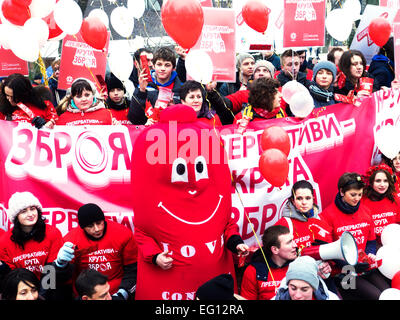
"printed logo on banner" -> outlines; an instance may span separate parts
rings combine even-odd
[[[58,183],[68,183],[68,168],[71,167],[81,183],[92,188],[104,188],[112,182],[130,182],[130,155],[132,151],[132,145],[128,129],[123,126],[119,126],[117,131],[104,130],[98,126],[91,127],[90,130],[82,132],[81,126],[71,127],[65,127],[69,130],[58,127],[51,131],[35,130],[31,125],[19,124],[13,131],[13,144],[7,157],[5,168],[8,175],[16,179],[23,179],[30,175],[36,179]]]

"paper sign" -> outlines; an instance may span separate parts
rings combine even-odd
[[[101,75],[104,79],[105,77],[109,39],[109,34],[106,45],[103,51],[93,48],[85,43],[80,33],[74,35],[67,35],[63,41],[58,88],[61,89],[66,90],[71,87],[72,82],[77,78],[83,77],[89,79],[96,85],[98,90],[100,91],[101,87],[95,75]]]
[[[28,66],[28,62],[21,59],[16,56],[11,50],[7,50],[0,46],[0,77],[6,77],[14,73],[19,73],[28,76],[29,74]]]
[[[285,0],[284,7],[283,45],[286,48],[300,47],[325,46],[325,0]]]
[[[213,63],[213,79],[219,82],[236,82],[235,39],[235,15],[234,10],[222,8],[211,8],[203,7],[204,17],[204,24],[201,35],[192,50],[203,50],[209,54]]]

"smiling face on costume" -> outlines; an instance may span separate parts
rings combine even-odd
[[[228,166],[224,162],[224,151],[220,145],[217,137],[201,123],[197,121],[197,116],[193,109],[187,106],[179,105],[179,107],[175,106],[169,110],[171,117],[182,117],[194,122],[167,122],[161,121],[147,130],[136,142],[132,160],[136,164],[132,168],[132,178],[133,194],[142,201],[135,203],[135,221],[143,228],[148,227],[153,233],[154,227],[154,221],[160,221],[159,226],[165,233],[188,232],[194,227],[197,231],[201,228],[212,228],[220,223],[221,219],[226,219],[226,211],[230,203],[230,175]],[[210,137],[205,138],[201,133],[201,129],[206,130]],[[215,156],[216,148],[220,156]],[[141,216],[140,212],[147,212]]]

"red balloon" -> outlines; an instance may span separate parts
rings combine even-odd
[[[8,21],[15,25],[21,26],[25,25],[24,24],[31,16],[28,6],[21,5],[13,3],[12,0],[4,0],[4,1],[1,8],[4,16]]]
[[[170,37],[176,41],[176,43],[185,49],[191,49],[196,43],[201,34],[204,23],[204,17],[203,10],[198,0],[169,0],[164,2],[161,9],[161,17],[164,28]]]
[[[290,152],[290,140],[289,136],[286,131],[282,127],[276,126],[272,126],[265,129],[264,130],[261,136],[261,146],[262,150],[266,150],[271,148],[275,148],[281,150],[287,157]]]
[[[86,43],[96,49],[102,50],[105,46],[107,41],[107,29],[104,23],[97,17],[88,17],[84,19],[80,30],[83,38]]]
[[[380,17],[379,17],[372,20],[369,25],[368,31],[371,39],[377,46],[381,47],[385,45],[389,38],[391,34],[391,29],[392,31],[391,25],[387,19]]]
[[[47,24],[49,28],[49,37],[48,39],[50,40],[59,36],[63,33],[63,32],[56,23],[55,21],[53,12],[44,18],[42,18]]]
[[[257,0],[250,0],[242,7],[242,16],[247,25],[253,29],[261,33],[265,32],[268,26],[270,9],[264,4]]]
[[[19,5],[25,6],[29,6],[32,2],[32,0],[12,0],[13,3]]]
[[[393,288],[400,289],[400,271],[398,271],[393,277],[391,283],[391,287]]]
[[[289,165],[287,157],[281,150],[273,148],[265,150],[260,157],[259,164],[259,168],[261,173],[265,180],[275,187],[281,187],[285,183],[288,176],[289,169]]]

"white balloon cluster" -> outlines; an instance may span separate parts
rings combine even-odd
[[[353,26],[353,22],[360,19],[361,4],[359,0],[346,0],[342,8],[336,9],[331,10],[327,15],[325,23],[326,29],[329,34],[335,39],[339,41],[343,41],[347,40],[350,35]]]
[[[389,279],[392,279],[395,274],[400,270],[400,225],[396,224],[388,224],[383,230],[381,236],[382,247],[378,249],[377,253],[376,255],[377,259],[382,259],[382,264],[378,269],[383,275]]]
[[[305,86],[298,82],[294,80],[288,82],[282,86],[282,94],[284,101],[288,103],[291,111],[297,117],[304,118],[308,116],[312,112],[314,108],[314,101],[309,91]]]
[[[208,53],[203,50],[190,50],[186,57],[185,61],[185,65],[187,72],[194,80],[203,84],[207,84],[212,81],[213,71],[213,64],[211,58]]]

